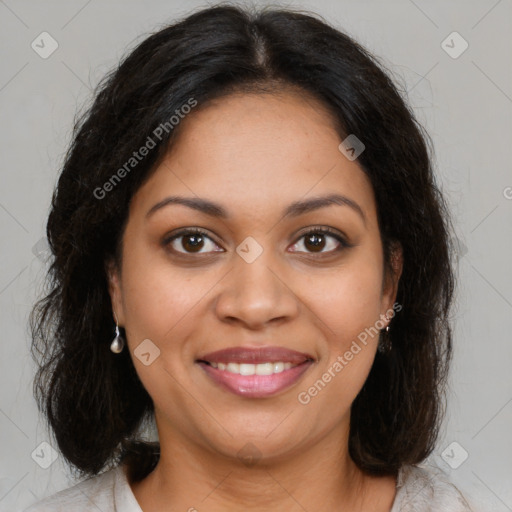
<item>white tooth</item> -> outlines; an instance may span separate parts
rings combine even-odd
[[[227,366],[227,371],[234,373],[240,373],[239,370],[240,365],[237,363],[228,363]]]
[[[245,376],[255,375],[271,375],[276,373],[280,373],[285,370],[287,370],[295,366],[293,363],[287,362],[270,362],[257,364],[243,363],[222,363],[209,363],[214,367],[224,371],[224,370]]]
[[[261,364],[257,364],[256,367],[256,372],[255,370],[256,375],[269,375],[273,374],[274,370],[274,366],[273,363],[263,363]]]
[[[239,371],[241,375],[255,375],[256,365],[252,364],[240,364],[239,367]]]
[[[275,364],[274,362],[274,373],[279,373],[283,371],[284,369],[284,363],[280,362],[276,362]]]

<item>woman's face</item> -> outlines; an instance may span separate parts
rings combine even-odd
[[[193,111],[183,121],[177,141],[148,181],[134,195],[123,240],[122,271],[112,271],[110,292],[119,324],[125,327],[128,345],[137,373],[154,402],[160,441],[176,439],[212,453],[233,457],[248,452],[271,459],[298,453],[325,437],[347,440],[351,405],[367,377],[376,352],[378,336],[369,335],[388,323],[380,321],[393,305],[401,263],[385,278],[382,247],[371,183],[356,161],[348,160],[338,148],[341,140],[325,110],[314,100],[291,93],[278,95],[235,94]],[[171,197],[190,200],[189,205],[165,200]],[[322,204],[320,199],[340,195],[336,202]],[[199,228],[204,234],[183,232]],[[326,227],[333,233],[321,234]]]

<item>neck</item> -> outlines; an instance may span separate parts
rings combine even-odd
[[[144,480],[131,484],[134,494],[144,512],[151,512],[159,510],[226,512],[243,510],[276,512],[286,510],[291,512],[309,510],[341,510],[348,512],[370,509],[376,511],[389,511],[394,497],[395,478],[371,478],[358,469],[348,454],[348,429],[343,437],[338,429],[314,445],[280,458],[253,460],[227,457],[183,439],[179,443],[174,434],[171,438],[160,435],[161,456],[156,468]]]

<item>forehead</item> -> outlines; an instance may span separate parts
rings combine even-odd
[[[134,208],[147,208],[171,194],[203,197],[224,204],[229,211],[250,215],[267,212],[301,198],[336,193],[340,193],[358,202],[370,218],[375,211],[373,190],[369,179],[356,161],[350,161],[337,149],[342,139],[337,129],[335,120],[322,103],[308,95],[290,91],[277,94],[234,94],[215,100],[193,111],[181,121],[177,137],[151,177],[141,188],[134,199]]]

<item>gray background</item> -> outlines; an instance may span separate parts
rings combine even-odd
[[[282,4],[316,11],[380,56],[403,88],[415,112],[434,140],[437,172],[454,214],[459,246],[459,284],[457,304],[454,310],[455,354],[451,377],[449,412],[438,447],[430,460],[444,469],[475,503],[497,512],[512,510],[512,381],[510,367],[512,352],[512,274],[510,270],[512,238],[512,115],[512,61],[511,56],[512,4],[511,0],[451,1],[320,1]],[[51,194],[70,136],[74,113],[89,104],[92,90],[104,73],[151,31],[205,3],[163,0],[155,1],[24,1],[0,0],[0,35],[3,60],[0,71],[1,144],[0,233],[1,260],[0,275],[1,368],[0,415],[0,511],[17,510],[73,483],[60,455],[46,470],[42,468],[51,462],[51,448],[40,443],[50,440],[37,413],[31,389],[34,366],[29,354],[27,315],[40,288],[44,271],[44,230]],[[46,30],[58,43],[57,50],[45,60],[30,47],[34,40],[42,46],[40,34]],[[447,36],[456,30],[469,45],[465,52],[453,59],[462,48],[463,40]]]

